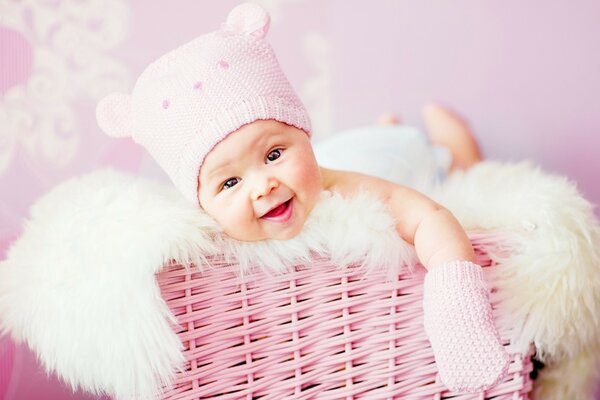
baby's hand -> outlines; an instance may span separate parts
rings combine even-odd
[[[498,383],[507,373],[509,362],[509,356],[502,345],[492,317],[491,307],[488,296],[488,289],[484,280],[482,268],[472,262],[458,261],[431,268],[425,278],[424,287],[424,326],[431,343],[441,380],[451,391],[470,392],[484,390]]]

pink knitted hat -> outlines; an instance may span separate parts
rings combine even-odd
[[[273,50],[265,39],[270,21],[268,13],[256,4],[245,3],[233,8],[221,30],[203,35],[161,57],[149,65],[138,79],[131,94],[112,93],[100,101],[96,111],[99,126],[106,134],[116,137],[130,136],[151,154],[187,199],[197,203],[197,179],[200,168],[206,156],[218,143],[243,125],[261,119],[273,119],[297,127],[310,135],[310,120],[304,107],[281,70]]]

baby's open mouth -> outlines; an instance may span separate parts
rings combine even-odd
[[[293,198],[281,204],[272,209],[260,218],[271,221],[280,222],[286,222],[291,218],[293,206],[292,202]]]

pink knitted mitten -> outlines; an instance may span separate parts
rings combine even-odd
[[[431,343],[441,380],[452,391],[469,392],[487,389],[500,381],[506,374],[509,363],[509,356],[502,345],[492,317],[492,312],[488,296],[489,291],[484,280],[482,268],[476,264],[464,261],[455,261],[432,268],[425,277],[424,286],[424,326]]]

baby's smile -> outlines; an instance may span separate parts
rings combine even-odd
[[[293,212],[293,198],[292,198],[275,207],[265,214],[261,216],[261,219],[268,220],[268,221],[284,223],[289,221],[291,219]]]

